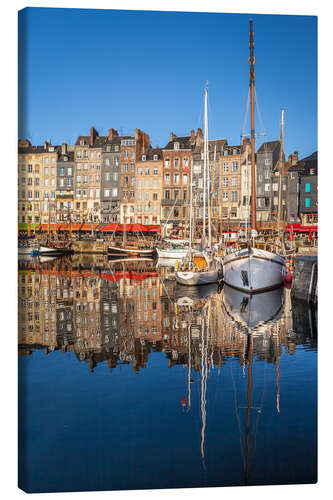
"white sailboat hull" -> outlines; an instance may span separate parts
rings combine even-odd
[[[259,249],[251,248],[250,250],[246,249],[239,252],[228,255],[223,259],[223,264],[224,282],[228,285],[249,293],[254,293],[272,289],[282,284],[285,272],[285,262],[283,257],[267,251]]]
[[[186,256],[188,252],[188,248],[184,248],[166,249],[156,248],[157,253],[159,258],[164,258],[169,259],[180,260],[186,257]]]

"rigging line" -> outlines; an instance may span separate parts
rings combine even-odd
[[[250,89],[249,87],[248,94],[246,108],[244,119],[242,130],[242,132],[241,136],[243,137],[244,135],[247,122],[247,118],[248,114],[250,99]]]
[[[257,97],[256,88],[254,88],[255,100],[256,104],[257,112],[259,119],[260,125],[263,133],[266,135],[266,131],[264,126],[260,111],[259,110],[258,98]]]

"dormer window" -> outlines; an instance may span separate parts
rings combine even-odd
[[[146,155],[142,155],[142,161],[146,161]]]
[[[228,151],[226,150],[224,150],[224,156],[227,156],[228,155]]]
[[[316,169],[312,168],[310,170],[310,175],[314,175],[315,174],[315,170]]]
[[[80,141],[80,145],[83,146],[84,146],[85,142],[85,141],[81,139]]]
[[[233,149],[233,155],[237,155],[237,149]]]
[[[49,147],[49,152],[54,152],[54,147],[52,146]]]
[[[153,157],[154,161],[157,161],[158,159],[158,155],[155,154]]]
[[[64,156],[64,161],[68,161],[68,157],[66,156]]]
[[[174,148],[175,150],[179,150],[179,143],[177,142],[174,143]]]

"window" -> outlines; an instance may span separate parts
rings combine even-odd
[[[232,187],[236,187],[237,185],[237,177],[232,177]]]
[[[60,176],[63,176],[64,174],[64,168],[60,168],[59,171]]]
[[[178,208],[174,208],[174,217],[178,217],[179,215],[179,209]]]
[[[148,169],[147,167],[145,170],[145,175],[149,175],[150,171],[149,167]]]
[[[183,174],[183,185],[187,185],[187,182],[188,178],[187,174]]]
[[[128,164],[124,164],[124,171],[128,171]]]
[[[110,195],[110,190],[108,189],[104,189],[104,197],[109,197]]]
[[[149,188],[149,178],[146,178],[145,181],[145,187],[148,188]]]
[[[136,164],[132,163],[131,162],[130,167],[131,172],[134,172],[135,170],[135,165]]]
[[[149,201],[149,192],[145,192],[145,201]]]
[[[114,197],[118,196],[118,188],[112,188],[112,196]]]
[[[174,190],[174,200],[180,199],[179,198],[179,190]]]
[[[174,182],[177,186],[179,183],[179,174],[174,174]]]
[[[170,200],[170,190],[166,190],[165,193],[165,198],[166,200]]]
[[[118,174],[119,173],[115,172],[113,174],[113,181],[117,181],[116,182],[118,181]]]
[[[175,150],[179,150],[179,143],[177,142],[174,143],[174,148]]]
[[[158,187],[158,181],[155,177],[155,179],[153,179],[153,187],[156,188]]]
[[[168,167],[166,168],[170,167],[170,159],[168,158],[166,159],[165,160],[165,167]]]
[[[307,197],[306,199],[305,197],[305,206],[306,208],[310,208],[311,204],[311,199]]]
[[[296,172],[291,172],[290,174],[290,178],[293,179],[297,178],[296,177]]]
[[[232,191],[232,198],[231,196],[232,201],[237,201],[237,191]]]
[[[273,183],[272,187],[273,191],[278,191],[278,184],[277,183]]]
[[[228,163],[224,162],[223,165],[223,170],[224,172],[228,172],[229,168],[229,167]]]
[[[224,177],[223,180],[223,187],[228,187],[228,177]]]
[[[165,184],[170,184],[170,174],[165,174]]]
[[[175,158],[174,161],[174,166],[175,168],[179,168],[179,158]]]
[[[236,161],[235,160],[232,164],[232,171],[237,171],[238,169],[238,162]]]
[[[265,165],[270,165],[271,164],[271,160],[267,158],[265,160]]]
[[[143,173],[142,167],[141,169],[139,166],[138,171],[138,175],[142,175]]]
[[[270,184],[265,184],[265,190],[266,192],[270,191]]]
[[[306,187],[305,191],[306,193],[310,193],[311,191],[311,187],[310,183],[306,183]]]
[[[269,179],[270,177],[270,171],[269,170],[265,170],[265,179]]]

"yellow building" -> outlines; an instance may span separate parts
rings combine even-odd
[[[28,140],[20,140],[18,144],[18,221],[20,230],[26,230],[29,222],[32,229],[41,222],[40,215],[40,204],[41,200],[40,191],[40,178],[42,159],[42,155],[45,149],[41,146],[32,146]]]

